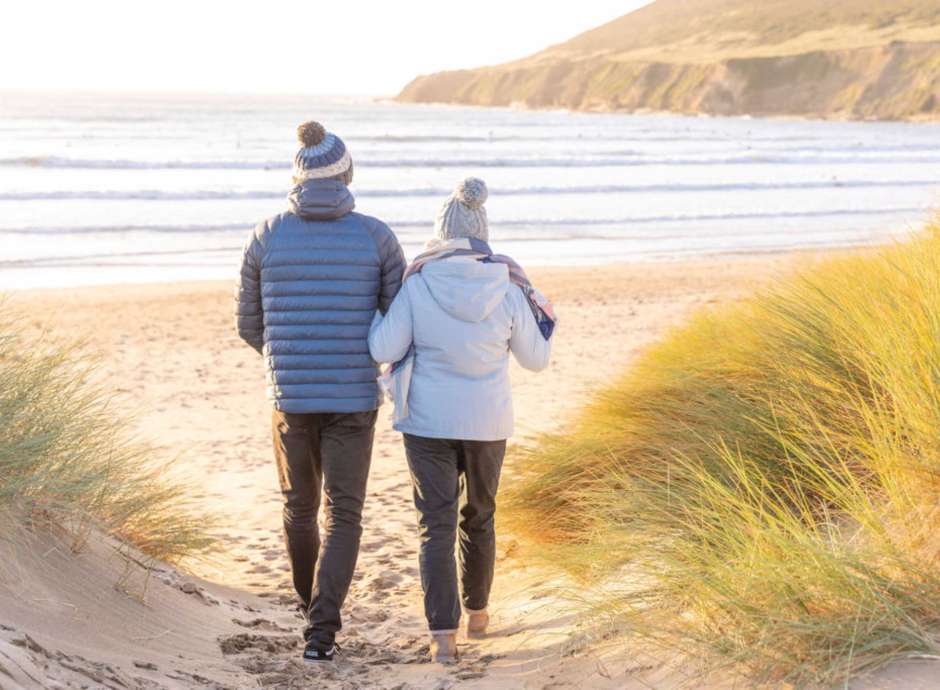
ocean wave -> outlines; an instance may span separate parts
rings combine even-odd
[[[761,211],[737,213],[636,215],[613,218],[544,218],[497,220],[490,221],[493,227],[523,228],[536,230],[542,227],[553,227],[582,228],[603,226],[618,227],[634,225],[779,219],[795,219],[880,216],[918,214],[927,212],[928,206],[918,207],[890,207],[863,209],[855,208],[824,209],[809,211]],[[178,225],[150,224],[111,226],[0,227],[0,235],[63,235],[117,234],[133,232],[163,234],[210,234],[239,231],[248,232],[257,221],[248,221],[244,223],[216,224],[182,224]],[[413,229],[429,229],[433,227],[433,219],[410,220],[406,219],[386,219],[394,231]]]
[[[766,245],[768,234],[759,230],[741,234],[740,229],[722,229],[704,236],[693,237],[680,231],[653,234],[631,233],[604,234],[600,233],[556,233],[548,236],[502,233],[499,238],[499,244],[525,244],[550,240],[560,242],[577,242],[631,243],[631,253],[637,251],[637,246],[646,246],[641,252],[645,255],[665,254],[750,253],[754,251],[769,251],[778,252],[801,248],[868,244],[877,240],[877,236],[854,227],[843,227],[829,230],[826,234],[774,232],[768,235],[774,240],[770,246]],[[187,247],[177,249],[75,254],[55,254],[0,261],[0,271],[31,268],[122,267],[143,269],[173,266],[229,265],[243,246],[239,243],[201,247]],[[402,238],[402,244],[411,255],[421,252],[426,236]],[[694,239],[694,246],[682,248]],[[735,249],[734,245],[742,244],[743,248]]]
[[[569,227],[624,226],[634,224],[678,223],[732,221],[774,219],[796,219],[863,216],[879,216],[901,214],[924,213],[929,207],[887,207],[870,209],[845,208],[841,209],[823,209],[811,211],[780,211],[704,214],[669,214],[638,216],[630,216],[618,218],[575,218],[553,219],[522,219],[491,221],[492,227],[529,227],[533,228],[565,226]],[[393,230],[397,229],[429,226],[427,221],[389,223]]]
[[[220,246],[161,250],[144,250],[134,251],[44,256],[7,260],[0,260],[0,269],[7,268],[38,267],[55,267],[81,265],[91,263],[98,265],[105,263],[124,262],[128,259],[134,259],[201,255],[238,252],[242,245],[224,245]]]
[[[357,168],[574,168],[673,166],[808,165],[859,165],[940,164],[940,156],[801,156],[786,154],[753,153],[727,156],[633,156],[623,157],[593,156],[578,158],[570,157],[514,158],[489,157],[485,158],[465,158],[455,157],[443,159],[423,158],[402,159],[356,158]],[[290,171],[291,162],[277,161],[218,160],[214,161],[175,160],[151,161],[124,159],[85,159],[54,156],[23,156],[0,159],[0,167],[26,167],[52,169],[133,170],[269,170]]]
[[[549,133],[540,135],[511,133],[507,134],[492,133],[475,135],[471,134],[391,135],[358,135],[351,133],[342,136],[348,144],[371,143],[515,143],[523,145],[528,142],[542,144],[546,142],[563,142],[569,139],[579,144],[592,143],[608,145],[613,142],[650,143],[721,143],[740,144],[742,139],[733,138],[727,135],[717,135],[708,132],[698,133],[678,132],[664,134],[661,129],[654,134],[634,130],[625,132],[600,131],[591,133],[580,133],[571,139],[566,127],[548,126]],[[794,137],[772,137],[750,136],[742,140],[749,143],[771,143],[810,142],[818,140],[812,136]],[[278,141],[270,140],[275,146]],[[504,125],[500,128],[512,129]],[[924,148],[911,146],[917,150]]]
[[[174,191],[152,190],[69,190],[67,191],[42,191],[0,192],[0,201],[67,201],[71,200],[106,201],[142,200],[147,201],[216,201],[284,199],[287,195],[287,191],[227,191],[205,190]]]
[[[781,191],[800,191],[854,189],[925,188],[940,186],[939,180],[834,180],[795,182],[762,182],[682,184],[556,186],[538,186],[495,188],[490,190],[491,196],[498,197],[553,195],[647,194],[669,194]],[[0,201],[66,201],[70,200],[109,201],[141,200],[148,201],[228,201],[284,199],[287,190],[251,190],[237,191],[215,190],[190,190],[174,191],[152,190],[65,190],[61,191],[34,191],[0,192]],[[445,197],[452,192],[449,188],[428,188],[368,189],[356,190],[355,195],[359,199]]]
[[[220,224],[181,224],[177,225],[159,224],[149,224],[110,226],[105,225],[85,226],[45,226],[0,228],[0,235],[28,235],[73,236],[103,234],[107,235],[137,232],[143,232],[159,234],[209,234],[240,231],[248,232],[257,223],[255,222]]]
[[[85,159],[54,156],[24,156],[0,159],[0,167],[24,167],[58,169],[128,170],[193,169],[217,170],[222,169],[242,169],[246,170],[291,169],[291,164],[283,161],[271,162],[237,161],[233,160],[225,161],[150,161],[123,159]]]
[[[774,152],[784,149],[789,153],[887,152],[937,151],[939,146],[919,143],[906,144],[902,143],[871,144],[848,140],[842,142],[810,136],[792,137],[770,136],[757,136],[735,137],[707,132],[690,134],[686,132],[648,134],[632,132],[621,133],[602,131],[582,134],[569,138],[565,129],[555,127],[551,133],[539,135],[510,133],[506,134],[403,134],[359,135],[348,132],[343,138],[353,151],[361,144],[516,144],[518,149],[526,151],[528,143],[536,147],[549,143],[576,142],[578,146],[602,146],[603,150],[597,152],[611,154],[610,144],[625,144],[642,145],[666,143],[723,146],[744,151],[759,150]],[[143,141],[169,141],[199,143],[203,132],[193,132],[192,128],[184,128],[142,132],[137,129],[117,128],[113,130],[89,129],[80,133],[82,142],[113,141],[132,143]],[[0,135],[15,135],[19,141],[74,141],[77,135],[73,132],[63,130],[72,122],[64,121],[54,128],[27,126],[9,127],[0,122]],[[255,146],[266,146],[276,150],[283,145],[283,138],[270,133],[261,133],[252,139]],[[630,153],[643,154],[639,149],[624,149]]]

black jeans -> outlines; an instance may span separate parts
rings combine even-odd
[[[341,628],[341,610],[355,570],[362,530],[361,521],[369,471],[377,412],[338,414],[289,414],[274,410],[272,425],[275,455],[284,504],[283,517],[286,544],[292,570],[294,586],[307,612],[308,624],[305,637],[327,646],[333,643],[335,635]],[[317,519],[321,498],[321,488],[325,499],[325,528],[321,545]]]
[[[507,441],[486,442],[436,439],[404,434],[404,442],[414,487],[414,499],[418,514],[420,541],[420,569],[425,598],[425,613],[431,631],[456,631],[459,626],[461,603],[454,553],[456,540],[459,534],[459,582],[464,607],[470,610],[481,610],[487,607],[494,574],[495,556],[495,500]]]

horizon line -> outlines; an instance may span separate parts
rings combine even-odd
[[[59,88],[46,88],[4,87],[0,86],[0,94],[51,95],[117,95],[140,96],[213,96],[286,97],[351,98],[381,100],[393,100],[398,93],[338,92],[271,91],[230,90],[208,89],[135,89],[67,87]]]

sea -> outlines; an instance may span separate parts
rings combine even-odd
[[[359,211],[382,218],[396,232],[409,258],[417,254],[432,233],[435,213],[457,183],[466,176],[483,177],[491,191],[487,206],[494,249],[528,265],[595,265],[622,262],[669,261],[720,254],[748,254],[867,245],[901,239],[922,227],[940,198],[940,124],[845,122],[584,113],[406,104],[371,99],[292,96],[57,94],[1,93],[0,98],[0,289],[233,278],[248,231],[260,220],[285,210],[298,123],[315,118],[344,139],[356,165],[353,189]]]

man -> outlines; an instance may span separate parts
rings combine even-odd
[[[361,535],[361,520],[380,394],[377,383],[377,368],[369,353],[368,330],[377,308],[385,312],[400,289],[405,260],[397,238],[382,221],[353,212],[354,200],[348,188],[353,175],[353,163],[342,140],[313,121],[297,128],[302,147],[294,158],[294,186],[288,197],[289,210],[257,225],[245,246],[235,293],[237,334],[265,357],[269,396],[273,403],[273,434],[275,457],[284,501],[283,522],[294,585],[307,615],[305,661],[332,661],[336,634],[341,628],[340,612],[354,573]],[[325,528],[321,544],[317,522],[322,493],[325,510]]]

